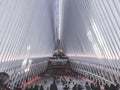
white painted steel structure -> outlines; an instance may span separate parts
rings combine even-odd
[[[120,1],[118,0],[64,0],[63,19],[62,33],[61,40],[61,46],[63,50],[71,60],[71,64],[73,69],[86,75],[87,76],[93,77],[97,79],[104,78],[103,82],[104,81],[120,82],[120,66],[119,68],[120,62],[120,8]]]
[[[49,58],[48,57],[53,55],[55,49],[58,45],[56,36],[56,25],[61,25],[59,29],[61,33],[59,33],[60,37],[60,47],[70,59],[71,63],[72,69],[87,76],[93,77],[107,82],[120,82],[120,36],[120,0],[63,0],[61,9],[55,9],[55,0],[0,0],[0,72],[5,72],[9,74],[10,78],[13,82],[13,84],[20,81],[26,80],[26,78],[39,74],[47,69],[47,66]],[[56,24],[56,18],[55,16],[62,16],[58,18],[60,20],[60,24]],[[61,15],[55,15],[55,10],[61,10]]]

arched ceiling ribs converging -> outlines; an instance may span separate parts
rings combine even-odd
[[[53,35],[54,37],[54,31],[53,33],[54,26],[54,22],[53,24],[54,19],[53,10],[54,12],[53,1],[54,0],[11,0],[1,0],[0,3],[0,62],[6,62],[6,61],[22,59],[28,58],[32,58],[47,57],[53,55],[54,51],[54,45],[55,41]]]
[[[63,49],[68,56],[81,57],[94,57],[98,58],[107,59],[113,60],[113,59],[117,60],[120,59],[120,17],[119,13],[120,13],[119,7],[120,9],[120,4],[119,0],[64,0],[64,11],[63,30],[61,43]]]
[[[118,0],[13,0],[12,2],[9,0],[1,0],[0,3],[0,58],[0,62],[4,62],[21,59],[31,58],[48,57],[53,55],[55,49],[58,48],[63,49],[63,50],[68,56],[81,57],[93,57],[109,59],[120,59],[120,9],[119,11],[120,5],[120,1]],[[59,34],[60,41],[61,42],[57,43],[56,34],[56,24],[57,24],[59,25],[58,29],[60,33]],[[54,5],[55,1],[58,1],[62,4],[58,3],[59,10]],[[60,15],[56,15],[58,19],[58,21],[55,20],[55,10],[58,10],[58,14]]]

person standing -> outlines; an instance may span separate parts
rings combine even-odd
[[[40,88],[40,90],[44,90],[43,85],[41,85]]]
[[[104,89],[106,90],[110,90],[110,86],[109,88],[108,84],[105,84]]]
[[[57,87],[57,86],[54,81],[50,86],[50,90],[58,90]]]
[[[86,90],[91,90],[90,86],[89,85],[87,81],[85,86],[86,88]]]
[[[78,90],[82,90],[83,89],[82,85],[79,84],[78,86]]]
[[[91,89],[94,90],[95,90],[95,86],[92,82],[91,84]]]

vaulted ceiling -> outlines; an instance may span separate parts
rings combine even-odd
[[[99,58],[116,59],[120,59],[120,5],[120,1],[118,0],[63,0],[62,12],[61,19],[61,34],[60,45],[63,50],[68,56],[81,57],[95,57]],[[57,44],[56,37],[56,28],[55,13],[54,0],[4,0],[0,0],[0,59],[1,61],[5,61],[17,59],[22,59],[28,57],[34,58],[37,57],[46,57],[50,56],[54,53],[56,42]]]
[[[111,59],[120,59],[120,8],[120,1],[118,0],[64,0],[63,18],[62,35],[61,45],[63,49],[68,56],[81,57],[93,57]]]

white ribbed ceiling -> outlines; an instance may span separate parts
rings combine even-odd
[[[50,56],[53,54],[54,50],[54,35],[53,31],[54,29],[54,25],[53,21],[54,19],[53,15],[54,13],[53,0],[0,0],[0,61],[4,62],[6,61],[18,59],[23,59],[31,57],[31,58],[40,57],[45,57]]]
[[[61,25],[59,29],[63,33],[58,34],[61,36],[61,44],[62,48],[67,55],[69,56],[82,57],[80,56],[91,57],[103,58],[112,59],[120,59],[120,5],[120,1],[118,0],[63,0],[63,7],[59,7],[60,12],[61,11],[59,19],[59,25]],[[17,59],[23,59],[27,57],[33,57],[31,58],[40,57],[44,57],[51,56],[54,52],[55,45],[56,39],[55,40],[56,35],[55,34],[54,36],[56,27],[55,16],[54,18],[55,13],[54,0],[0,0],[0,61],[5,61]]]
[[[62,47],[65,52],[68,56],[81,57],[93,57],[111,59],[120,59],[120,0],[64,0],[64,13],[63,26],[62,39],[61,44],[62,42]]]

